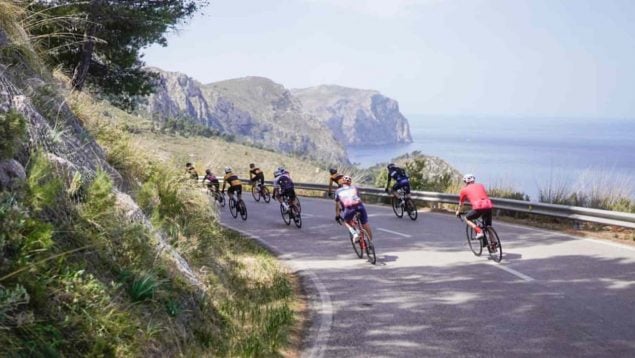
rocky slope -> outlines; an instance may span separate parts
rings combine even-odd
[[[298,98],[302,103],[304,110],[315,117],[330,128],[338,140],[348,146],[361,145],[377,145],[412,142],[408,121],[400,112],[397,101],[384,96],[377,91],[356,89],[332,85],[321,85],[323,86],[292,90],[292,94]]]
[[[183,74],[152,69],[160,73],[160,82],[157,93],[148,98],[148,103],[141,111],[149,113],[154,119],[163,120],[170,118],[190,119],[214,129],[223,134],[235,136],[239,141],[244,141],[281,152],[300,155],[327,162],[348,162],[345,148],[339,143],[323,124],[302,110],[300,102],[283,86],[265,78],[257,77],[249,77],[225,81],[204,85]]]

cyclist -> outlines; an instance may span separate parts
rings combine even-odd
[[[288,210],[288,206],[283,201],[283,197],[286,196],[290,199],[290,205],[296,205],[296,194],[294,188],[294,184],[292,180],[288,171],[286,171],[284,167],[279,167],[274,174],[275,178],[273,182],[274,189],[274,193],[278,194],[277,197],[274,195],[277,199],[285,208],[285,210]]]
[[[214,192],[219,192],[220,190],[219,191],[220,184],[218,178],[212,173],[210,169],[206,169],[205,173],[206,173],[205,177],[203,179],[203,183],[207,186],[208,190],[212,191],[212,188],[215,188]]]
[[[392,180],[396,181],[391,191],[393,196],[397,198],[396,190],[402,189],[408,198],[410,195],[410,186],[409,179],[404,169],[396,166],[393,162],[387,165],[388,174],[388,178],[385,190],[388,193],[391,181]]]
[[[336,214],[335,219],[339,224],[343,220],[349,232],[353,237],[354,242],[359,241],[359,236],[352,226],[352,220],[358,211],[360,214],[360,220],[362,225],[372,240],[372,232],[368,220],[367,212],[357,191],[357,188],[351,185],[353,179],[349,176],[343,176],[342,181],[342,187],[338,189],[335,194],[336,208],[335,206]],[[339,216],[343,206],[344,212],[343,217]]]
[[[471,203],[471,210],[466,215],[466,222],[470,227],[474,229],[477,234],[475,238],[479,239],[483,237],[484,235],[480,227],[472,221],[482,216],[485,226],[492,226],[492,211],[493,205],[483,185],[479,183],[475,183],[475,176],[472,174],[467,174],[462,178],[465,185],[461,190],[459,196],[459,206],[455,214],[459,216],[463,204],[466,199]]]
[[[264,181],[265,181],[263,172],[260,168],[256,167],[254,163],[250,163],[249,165],[250,169],[250,180],[252,184],[252,185],[258,182],[260,187],[264,186]]]
[[[193,163],[188,162],[187,164],[186,162],[186,175],[187,173],[190,177],[190,179],[198,180],[198,174],[195,168],[192,164]]]
[[[225,167],[225,173],[222,191],[223,193],[227,184],[229,184],[228,193],[229,198],[233,198],[234,191],[238,195],[238,200],[241,200],[242,189],[242,185],[240,180],[237,175],[233,173],[232,168],[228,166],[229,167]]]
[[[343,177],[344,177],[342,174],[338,173],[336,168],[330,168],[329,171],[330,173],[328,191],[328,195],[329,197],[333,197],[333,191],[332,193],[333,184],[335,183],[339,189],[342,185],[341,182]]]

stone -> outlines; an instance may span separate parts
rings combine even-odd
[[[22,182],[26,181],[26,172],[23,166],[17,161],[13,159],[9,159],[0,161],[0,190],[13,190],[20,186]]]

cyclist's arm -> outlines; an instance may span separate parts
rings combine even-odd
[[[340,204],[338,200],[336,200],[335,205],[336,217],[339,216],[340,216],[341,208]]]
[[[222,191],[224,191],[226,186],[227,180],[228,179],[224,179],[223,182]]]
[[[392,178],[390,173],[389,171],[388,176],[386,187],[385,189],[387,190],[389,189]]]
[[[329,179],[328,194],[331,194],[332,192],[332,188],[333,180],[334,179],[330,178]]]

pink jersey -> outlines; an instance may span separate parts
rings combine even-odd
[[[480,209],[491,209],[493,205],[487,194],[485,187],[481,184],[476,183],[472,183],[464,187],[460,192],[460,205],[467,199],[470,203],[473,209],[477,210]]]
[[[357,190],[354,186],[344,186],[338,189],[335,194],[335,199],[337,202],[341,202],[344,208],[348,208],[352,207],[357,206],[362,202],[358,195]]]

